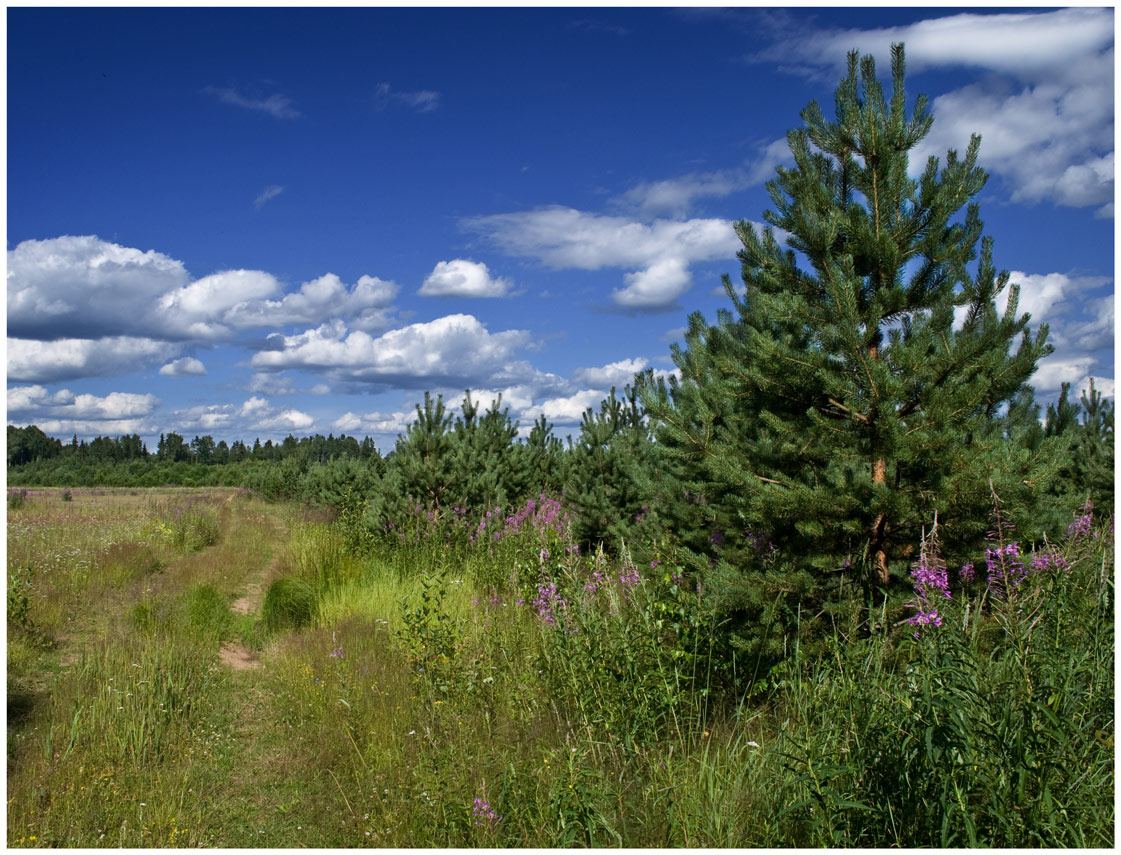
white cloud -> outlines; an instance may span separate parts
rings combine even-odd
[[[251,425],[252,429],[268,431],[307,431],[313,427],[315,419],[310,415],[296,409],[290,409],[272,414]]]
[[[1073,398],[1078,401],[1083,394],[1089,396],[1091,378],[1093,380],[1094,390],[1100,393],[1104,398],[1115,399],[1115,382],[1114,378],[1110,378],[1098,376],[1088,375],[1072,385]]]
[[[613,386],[620,390],[633,382],[634,375],[646,368],[648,363],[646,359],[640,358],[632,358],[618,361],[600,367],[576,369],[572,375],[575,382],[585,385],[606,388]]]
[[[307,433],[312,431],[315,421],[311,415],[294,409],[282,410],[271,405],[266,398],[252,397],[239,406],[234,404],[208,405],[198,406],[174,411],[169,429],[184,433],[209,433],[219,431],[226,437],[243,438],[250,436],[255,432],[276,433],[300,432]]]
[[[657,311],[672,308],[676,301],[692,284],[688,266],[695,262],[734,258],[741,245],[730,222],[722,219],[658,220],[648,224],[622,217],[606,216],[555,206],[525,212],[483,216],[464,221],[466,227],[482,234],[510,255],[535,258],[555,269],[573,268],[595,270],[605,267],[638,268],[624,275],[625,287],[613,291],[612,300],[621,308],[643,311]]]
[[[231,87],[220,87],[208,86],[203,91],[207,94],[212,95],[224,103],[256,111],[264,112],[281,119],[296,118],[301,115],[292,105],[291,99],[287,96],[277,93],[264,98],[255,98],[243,95]]]
[[[670,343],[682,341],[688,329],[687,327],[678,327],[668,330],[659,337],[659,341],[663,343]]]
[[[226,312],[242,306],[252,301],[259,301],[274,295],[280,288],[280,283],[271,275],[262,271],[248,270],[229,270],[203,277],[182,288],[163,295],[158,302],[164,324],[169,328],[178,330],[190,338],[204,339],[218,339],[230,336],[230,329],[224,321]]]
[[[1053,396],[1060,389],[1062,382],[1072,382],[1087,375],[1096,360],[1091,356],[1079,356],[1065,359],[1056,353],[1040,361],[1036,372],[1029,383],[1041,394],[1037,396],[1041,401]]]
[[[328,394],[332,391],[328,385],[320,383],[307,388],[299,388],[294,386],[291,378],[280,374],[255,373],[251,378],[246,388],[251,393],[266,395],[290,395],[301,394],[324,395]]]
[[[368,331],[385,329],[389,321],[388,310],[399,288],[394,282],[363,275],[351,290],[332,272],[302,284],[298,291],[287,294],[280,300],[245,300],[231,306],[220,315],[222,321],[236,328],[258,328],[315,323],[328,318],[347,319],[352,327]]]
[[[55,382],[93,376],[108,376],[131,373],[166,360],[180,348],[176,345],[150,339],[116,336],[98,340],[66,338],[48,342],[11,338],[7,342],[8,381],[39,382]]]
[[[509,295],[510,281],[503,278],[493,278],[486,264],[462,259],[454,259],[450,261],[439,261],[418,292],[420,296],[459,297],[501,297]]]
[[[374,99],[376,107],[380,110],[384,109],[392,100],[412,108],[418,112],[423,113],[434,111],[439,105],[440,93],[430,90],[422,90],[409,92],[403,91],[394,91],[388,83],[382,82],[376,87]]]
[[[692,277],[683,259],[670,257],[660,259],[654,262],[645,270],[624,274],[625,287],[612,291],[612,298],[618,305],[630,308],[657,308],[672,305],[677,298],[692,286]]]
[[[691,173],[675,178],[641,183],[631,188],[616,201],[626,206],[635,208],[644,219],[665,216],[682,218],[692,210],[697,199],[705,197],[723,197],[769,180],[779,164],[790,159],[789,147],[784,137],[764,146],[753,160],[739,167],[703,173]]]
[[[373,412],[361,415],[356,414],[349,411],[334,421],[332,426],[335,430],[351,433],[360,433],[366,435],[393,436],[405,432],[416,417],[416,412],[413,410],[408,412],[399,412],[387,413]]]
[[[965,150],[972,132],[982,133],[980,165],[1004,177],[1014,201],[1048,201],[1067,206],[1099,206],[1099,214],[1110,217],[1113,194],[1113,9],[1086,7],[1044,12],[982,14],[964,13],[920,21],[904,26],[867,30],[835,30],[803,31],[750,57],[795,66],[817,73],[841,74],[848,51],[854,48],[876,57],[885,72],[892,42],[906,44],[908,69],[912,72],[958,67],[978,68],[990,72],[981,81],[935,98],[930,106],[937,121],[912,162],[912,169],[920,172],[928,155],[944,156],[947,149]]]
[[[1077,276],[1061,273],[1033,274],[1012,270],[1008,282],[1021,286],[1016,315],[1031,314],[1029,328],[1035,330],[1043,323],[1049,326],[1048,342],[1055,352],[1041,361],[1031,381],[1041,400],[1057,395],[1062,382],[1084,382],[1088,374],[1112,368],[1112,351],[1114,339],[1114,296],[1110,288],[1110,279],[1105,277]],[[1001,315],[1006,311],[1011,288],[1007,287],[995,300],[996,308]],[[968,306],[955,309],[955,328],[960,328],[968,312]]]
[[[332,322],[290,337],[276,334],[270,337],[278,349],[260,351],[253,356],[251,363],[255,369],[266,371],[300,368],[324,373],[329,377],[358,381],[403,385],[407,387],[430,386],[434,383],[473,385],[502,370],[509,362],[514,352],[528,343],[529,334],[521,329],[491,333],[472,315],[455,314],[389,331],[376,338],[362,331],[350,331],[340,322]]]
[[[915,71],[952,66],[979,67],[1009,75],[1028,77],[1059,71],[1068,73],[1073,57],[1092,55],[1112,46],[1113,14],[1107,9],[1073,8],[1053,12],[980,14],[964,13],[920,21],[908,25],[870,30],[825,30],[800,33],[797,42],[775,45],[758,54],[758,59],[799,61],[816,66],[829,65],[836,71],[843,70],[849,49],[857,48],[886,62],[892,43],[906,43],[908,68]]]
[[[208,433],[216,431],[225,432],[234,425],[236,413],[234,406],[230,404],[223,405],[203,405],[175,411],[173,415],[173,423],[169,428],[181,434]]]
[[[269,201],[283,192],[285,187],[278,185],[268,185],[254,201],[254,206],[259,210]]]
[[[108,335],[136,335],[145,333],[145,320],[161,295],[188,284],[189,276],[182,263],[154,250],[144,251],[101,240],[94,236],[63,236],[47,240],[25,240],[8,252],[7,299],[8,309],[8,335],[20,338],[48,338],[61,337],[90,338]]]
[[[522,413],[528,421],[535,421],[540,415],[544,415],[549,422],[560,425],[570,426],[580,424],[584,413],[589,408],[596,410],[608,394],[605,390],[587,389],[568,396],[547,399],[540,404],[527,408]]]
[[[184,357],[166,364],[160,368],[159,374],[167,376],[199,376],[207,374],[206,368],[200,360],[190,357]]]
[[[392,303],[399,289],[395,283],[365,274],[351,287],[329,272],[287,294],[275,276],[260,270],[227,270],[193,280],[181,262],[152,250],[145,252],[88,236],[64,236],[52,239],[24,241],[8,252],[8,333],[11,338],[9,371],[14,380],[47,381],[125,373],[177,356],[187,342],[229,341],[247,329],[314,325],[330,319],[341,319],[354,329],[377,333],[391,325]],[[183,362],[162,371],[165,375],[195,363]]]
[[[65,389],[50,393],[40,385],[9,388],[7,394],[7,406],[9,419],[25,420],[38,426],[49,435],[109,436],[149,432],[152,426],[150,418],[160,401],[152,394],[114,392],[102,397],[89,394],[74,394]]]

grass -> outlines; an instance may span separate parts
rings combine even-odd
[[[664,576],[600,556],[542,559],[537,542],[508,541],[496,555],[423,552],[418,545],[381,546],[361,558],[348,552],[333,525],[293,509],[216,492],[74,495],[67,503],[32,491],[9,515],[9,845],[147,847],[527,847],[1110,846],[1113,838],[1113,547],[1106,529],[1062,545],[1070,569],[1032,575],[1014,595],[997,602],[979,581],[944,604],[941,627],[886,627],[872,636],[837,633],[821,657],[792,657],[748,697],[720,696],[705,664],[708,621],[695,596]],[[264,668],[234,671],[219,658],[224,644],[253,647]],[[211,521],[200,538],[175,534],[173,509]],[[262,591],[249,615],[235,614],[234,601]]]

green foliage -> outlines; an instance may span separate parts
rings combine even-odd
[[[119,586],[158,573],[162,568],[162,563],[150,545],[131,541],[124,541],[111,544],[100,557],[99,570],[104,581],[111,585]]]
[[[188,623],[193,633],[202,639],[210,639],[216,641],[228,640],[232,635],[233,617],[226,598],[212,585],[203,583],[193,586],[186,594],[185,610]]]
[[[1104,398],[1091,379],[1089,388],[1081,397],[1081,406],[1069,400],[1070,383],[1063,383],[1058,403],[1048,406],[1044,432],[1054,443],[1059,462],[1056,478],[1049,491],[1057,514],[1064,514],[1071,505],[1090,501],[1101,513],[1111,514],[1114,506],[1114,405]]]
[[[896,649],[889,637],[860,640],[838,637],[831,656],[797,666],[783,705],[797,724],[790,729],[786,763],[794,775],[782,817],[796,846],[837,845],[923,847],[1079,847],[1107,845],[1112,823],[1113,645],[1112,545],[1104,527],[1067,542],[1061,550],[1035,553],[1051,557],[1002,595],[961,593],[939,604],[941,624],[904,637]],[[1109,804],[1096,794],[1109,793]]]
[[[463,630],[462,623],[444,609],[445,581],[439,577],[426,575],[421,578],[421,590],[415,598],[407,597],[401,601],[401,628],[398,637],[406,652],[406,660],[418,675],[422,684],[436,697],[446,696],[454,687]]]
[[[909,154],[927,134],[933,121],[921,96],[908,108],[902,46],[892,52],[892,89],[885,95],[871,57],[850,56],[848,74],[835,92],[836,117],[829,121],[815,102],[802,111],[803,126],[787,134],[795,166],[781,169],[767,187],[775,207],[761,232],[746,221],[738,223],[744,294],[724,280],[733,307],[709,326],[698,313],[691,318],[684,348],[673,348],[681,378],[642,384],[642,399],[655,425],[660,460],[654,473],[668,529],[677,531],[741,640],[769,657],[798,630],[831,625],[830,612],[900,589],[907,559],[924,521],[938,513],[951,555],[962,556],[983,539],[991,480],[1027,532],[1053,465],[1054,445],[1023,428],[1031,403],[1025,385],[1040,358],[1048,353],[1046,325],[1029,332],[1027,315],[1017,314],[1018,288],[992,265],[992,240],[983,237],[976,197],[987,177],[977,164],[980,139],[974,137],[963,156],[950,150],[943,163],[932,157],[918,179],[909,178]],[[1003,316],[994,302],[1004,289],[1011,289]],[[1005,403],[1011,403],[1012,424],[999,416]],[[760,542],[775,546],[775,554],[758,552]]]
[[[290,577],[283,577],[276,580],[269,586],[262,604],[261,615],[265,632],[270,634],[303,627],[311,623],[317,612],[318,596],[314,587],[304,580]]]
[[[639,402],[636,389],[627,386],[622,400],[616,397],[614,387],[597,412],[590,408],[584,412],[578,439],[570,451],[571,461],[565,499],[573,509],[577,542],[584,548],[603,543],[614,549],[621,539],[638,540],[644,532],[649,539],[653,526],[653,518],[650,514],[649,494],[644,490],[655,451],[645,414]]]
[[[36,629],[31,616],[31,607],[30,598],[33,591],[33,573],[30,567],[18,567],[8,573],[6,618],[9,632],[15,631],[30,635],[35,633]]]

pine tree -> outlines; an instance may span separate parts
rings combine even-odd
[[[1098,516],[1112,514],[1114,505],[1114,405],[1102,396],[1091,378],[1089,388],[1081,395],[1081,406],[1069,399],[1070,383],[1063,383],[1059,399],[1055,405],[1048,405],[1044,433],[1053,440],[1056,458],[1059,462],[1057,475],[1049,491],[1054,498],[1053,518],[1056,525],[1069,523],[1071,512],[1090,500]]]
[[[532,494],[542,493],[554,496],[560,493],[566,481],[566,460],[563,443],[552,432],[553,427],[542,413],[535,422],[523,447],[526,468],[527,490]]]
[[[501,408],[501,394],[480,417],[480,407],[467,389],[453,432],[453,493],[456,506],[471,513],[481,513],[499,506],[506,508],[524,497],[526,473],[522,458],[514,443],[518,429],[518,424],[510,419],[508,408]]]
[[[645,490],[654,453],[654,447],[645,412],[639,403],[637,387],[627,386],[622,399],[618,398],[613,387],[597,413],[590,407],[584,412],[579,435],[574,445],[571,440],[569,478],[566,490],[566,502],[575,512],[575,533],[579,542],[586,546],[604,543],[610,548],[631,534],[635,523],[641,521],[649,507],[649,498]]]
[[[805,589],[807,572],[822,599],[827,581],[854,566],[866,584],[888,585],[893,565],[899,579],[923,527],[937,510],[941,531],[956,533],[958,546],[975,540],[985,530],[990,478],[1005,504],[1029,508],[1044,476],[1046,448],[1010,441],[1002,419],[1010,402],[1023,398],[1038,359],[1048,353],[1046,325],[1028,332],[1028,315],[1017,315],[1018,288],[993,266],[991,238],[984,237],[976,198],[988,176],[977,166],[980,138],[974,135],[963,157],[950,150],[942,164],[932,156],[918,179],[909,177],[909,154],[931,130],[925,97],[917,98],[908,114],[902,45],[894,45],[890,99],[884,94],[872,58],[850,53],[847,75],[835,92],[835,118],[829,121],[815,102],[801,113],[804,124],[786,135],[796,165],[781,169],[767,187],[774,205],[761,232],[744,220],[736,224],[745,290],[741,297],[726,276],[724,285],[736,312],[721,311],[714,326],[691,316],[684,349],[673,348],[682,379],[645,384],[644,402],[657,424],[663,484],[679,492],[670,498],[682,520],[699,515],[682,500],[684,489],[716,526],[739,537],[743,553],[766,537],[776,546],[796,584],[776,583],[776,590]],[[999,314],[994,300],[1008,288],[1006,309]]]
[[[416,406],[417,418],[398,439],[388,463],[380,511],[384,520],[400,525],[418,511],[439,514],[442,508],[449,505],[447,493],[453,482],[452,433],[452,415],[448,412],[440,394],[435,400],[426,391],[423,405]]]

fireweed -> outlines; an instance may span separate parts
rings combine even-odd
[[[943,623],[937,607],[938,600],[951,599],[947,569],[945,562],[941,556],[937,532],[937,517],[929,535],[923,537],[920,552],[920,558],[911,571],[914,586],[915,600],[908,605],[917,611],[906,622],[914,627],[939,626]],[[915,637],[919,637],[919,630],[915,631]]]

